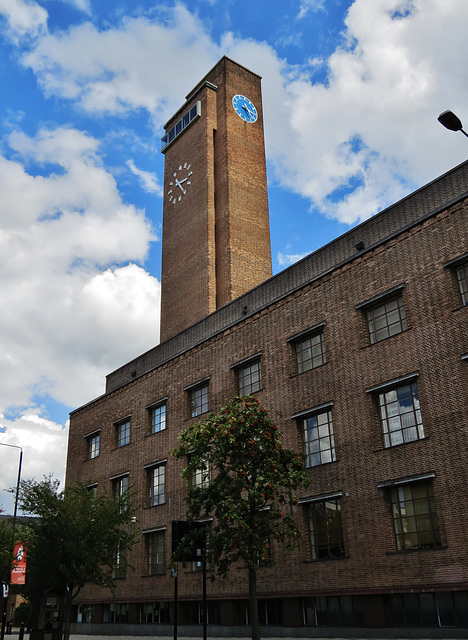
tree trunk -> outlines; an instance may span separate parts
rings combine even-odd
[[[258,612],[257,593],[257,573],[255,569],[250,566],[248,570],[249,574],[249,604],[250,612],[251,634],[252,640],[260,640],[260,629]]]
[[[70,634],[71,617],[72,603],[72,593],[71,589],[66,589],[64,599],[63,624],[63,640],[69,640]]]

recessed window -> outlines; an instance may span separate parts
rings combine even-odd
[[[192,418],[202,414],[209,410],[209,387],[208,383],[202,385],[192,389],[189,392],[190,396],[191,416]]]
[[[164,572],[164,566],[165,556],[164,552],[165,544],[165,530],[151,532],[145,534],[147,547],[148,569],[148,575],[162,575]]]
[[[238,368],[238,373],[239,395],[242,396],[249,395],[262,389],[261,372],[261,367],[260,360],[255,361]]]
[[[407,384],[403,384],[387,390],[382,390],[378,395],[378,400],[383,437],[384,447],[388,448],[393,446],[418,440],[424,438],[424,431],[419,401],[417,383],[412,382]]]
[[[116,425],[117,447],[121,447],[126,445],[130,443],[130,419],[120,422]]]
[[[100,446],[100,431],[90,435],[86,437],[87,445],[87,451],[88,459],[93,459],[99,456]]]
[[[123,475],[116,478],[114,478],[112,482],[113,486],[113,491],[114,497],[117,501],[121,500],[127,491],[128,487],[129,475]]]
[[[344,557],[345,553],[343,537],[341,509],[341,497],[334,497],[319,501],[315,501],[308,504],[309,525],[312,556],[313,560]]]
[[[331,407],[320,411],[312,412],[307,415],[298,417],[302,430],[304,449],[306,459],[305,463],[307,468],[316,466],[335,461],[336,459],[332,415]]]
[[[150,433],[154,434],[163,430],[166,428],[166,403],[162,403],[155,406],[149,407],[150,425]]]
[[[205,488],[209,485],[210,481],[210,472],[209,463],[201,464],[201,468],[196,469],[193,473],[192,478],[192,486],[200,489]]]
[[[468,263],[467,263],[457,268],[457,277],[463,306],[468,305]]]
[[[323,332],[325,324],[323,323],[312,328],[307,331],[288,339],[288,342],[293,344],[296,356],[297,372],[302,373],[322,365],[326,362],[325,353],[324,336]]]
[[[159,464],[148,469],[149,491],[149,505],[154,506],[162,504],[165,502],[165,464]]]
[[[435,506],[432,481],[421,481],[395,486],[390,489],[390,496],[396,544],[398,551],[436,547],[441,545],[440,531]]]
[[[402,295],[386,301],[367,310],[367,318],[370,342],[373,344],[391,336],[398,334],[407,329],[407,323],[405,310]]]

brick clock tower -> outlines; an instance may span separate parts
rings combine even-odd
[[[265,280],[272,275],[261,91],[261,77],[224,56],[186,98],[186,102],[165,126],[166,133],[162,140],[162,151],[165,155],[162,254],[161,341],[166,340]]]

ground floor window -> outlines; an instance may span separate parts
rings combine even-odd
[[[170,623],[170,604],[166,602],[154,602],[152,603],[144,603],[140,605],[140,622],[148,624],[159,624]]]
[[[127,623],[129,616],[129,603],[110,603],[104,605],[103,614],[103,623]]]

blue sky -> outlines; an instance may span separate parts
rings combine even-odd
[[[463,136],[445,130],[436,121],[438,113],[449,108],[468,121],[467,43],[468,3],[462,0],[257,0],[243,4],[232,0],[188,0],[174,3],[140,0],[0,0],[0,253],[0,371],[0,442],[24,448],[23,476],[40,478],[50,472],[63,479],[69,411],[103,393],[106,374],[159,342],[159,317],[163,160],[159,147],[164,123],[183,103],[186,94],[224,54],[262,75],[273,264],[276,273],[465,159],[468,148]],[[18,459],[13,449],[1,447],[0,490],[15,484]],[[10,510],[9,496],[0,492],[0,503]]]

